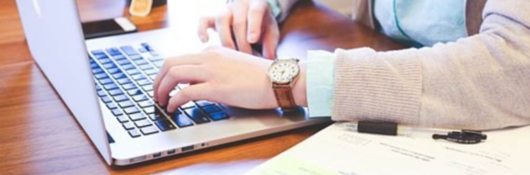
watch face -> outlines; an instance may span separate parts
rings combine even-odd
[[[273,64],[269,69],[269,76],[272,82],[279,83],[288,83],[292,81],[294,77],[298,75],[299,71],[299,67],[297,61],[293,60],[292,61],[288,60],[290,61],[278,61]]]

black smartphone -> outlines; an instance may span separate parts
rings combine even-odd
[[[124,17],[120,17],[118,18],[110,19],[106,20],[96,21],[82,23],[83,32],[85,37],[85,39],[90,39],[108,36],[123,34],[136,32],[137,31],[137,27],[128,19]]]

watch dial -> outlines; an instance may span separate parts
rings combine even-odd
[[[269,75],[271,79],[273,82],[282,83],[287,83],[291,81],[291,79],[297,75],[299,71],[299,68],[296,62],[278,62],[273,65],[269,71]]]

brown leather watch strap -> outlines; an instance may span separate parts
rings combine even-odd
[[[273,83],[273,88],[275,96],[279,106],[280,107],[285,111],[286,110],[291,110],[296,108],[297,106],[294,99],[292,91],[292,87],[288,84],[277,84]]]

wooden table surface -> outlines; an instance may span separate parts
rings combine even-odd
[[[108,167],[101,158],[71,114],[34,62],[27,46],[16,6],[15,0],[0,0],[0,174],[150,174],[154,173],[197,174],[240,174],[295,145],[321,129],[323,125],[304,128],[239,142],[179,156],[128,167]],[[331,51],[338,47],[342,48],[371,47],[377,50],[389,50],[403,48],[381,35],[324,7],[309,1],[306,1],[297,5],[292,11],[290,16],[281,27],[282,39],[278,52],[278,56],[293,56],[304,58],[307,49],[322,49]],[[125,9],[125,1],[117,0],[78,0],[82,21],[88,21],[128,15]],[[166,5],[155,8],[150,16],[142,18],[134,17],[130,18],[142,31],[170,26]]]

